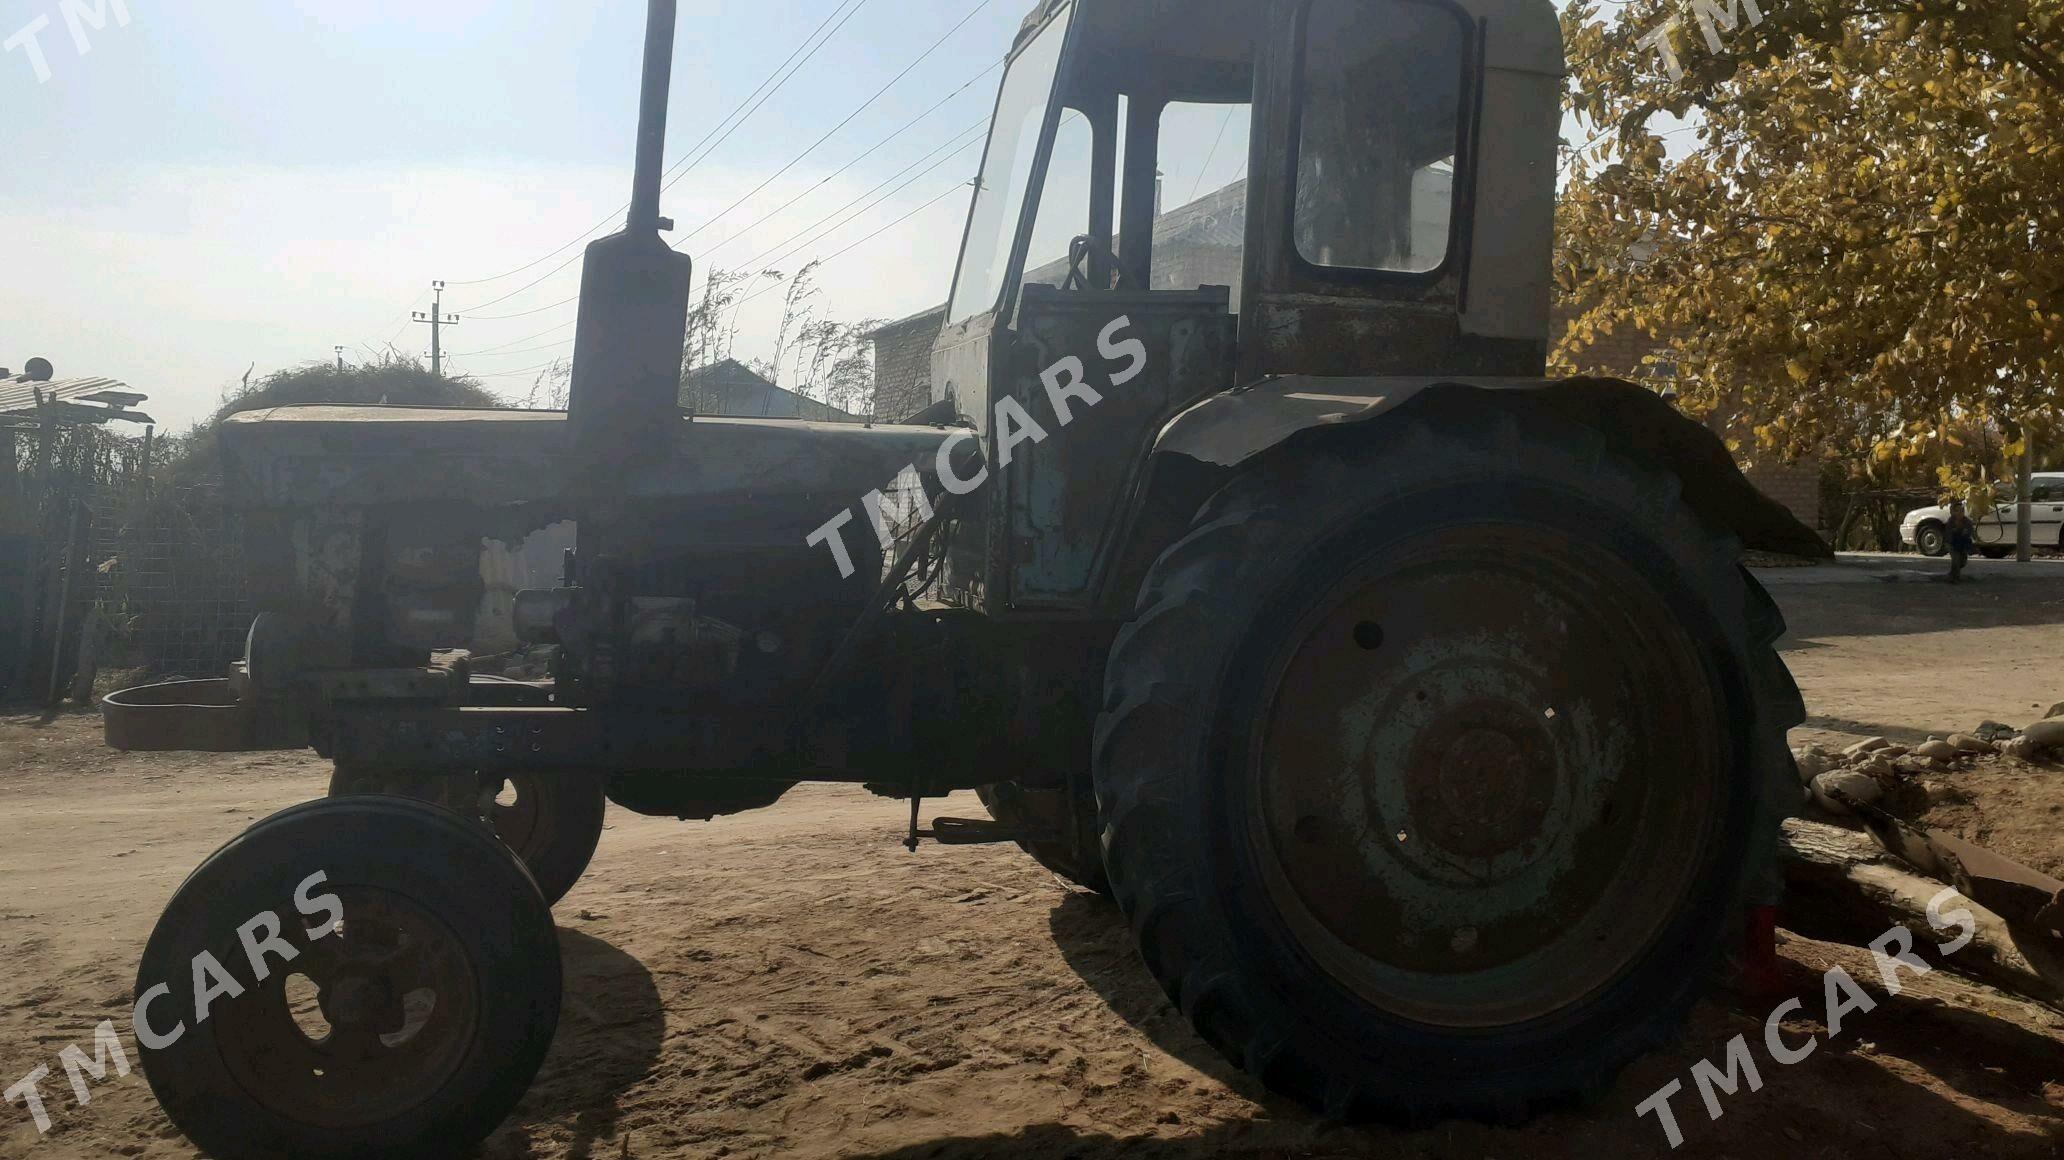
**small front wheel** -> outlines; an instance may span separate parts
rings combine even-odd
[[[171,1120],[202,1151],[225,1160],[272,1158],[430,1157],[464,1154],[506,1118],[534,1078],[557,1027],[562,981],[559,948],[549,909],[518,859],[480,826],[427,804],[391,797],[355,797],[300,805],[262,821],[212,855],[180,886],[147,942],[136,986],[142,1070]]]
[[[1949,548],[1946,531],[1941,523],[1929,522],[1921,525],[1916,529],[1915,536],[1916,547],[1922,555],[1937,558],[1947,555]]]

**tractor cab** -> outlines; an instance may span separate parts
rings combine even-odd
[[[1272,376],[1539,376],[1545,361],[1561,53],[1555,13],[1543,0],[1047,0],[1023,24],[1001,87],[932,376],[934,398],[972,419],[1002,477],[986,536],[1012,541],[1005,552],[968,544],[947,585],[986,610],[1083,610],[1108,569],[1125,497],[1138,487],[1156,436],[1172,418],[1206,397]],[[1099,400],[1090,418],[1054,408],[1041,372],[1069,356],[1080,359]],[[1017,424],[994,430],[1010,399],[1046,434],[1069,433],[1026,454]],[[1144,343],[1144,364],[1110,355],[1121,339]]]

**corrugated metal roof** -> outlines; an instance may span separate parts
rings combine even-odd
[[[0,379],[0,414],[35,414],[35,394],[39,389],[45,399],[74,404],[106,404],[109,417],[125,417],[147,422],[149,417],[124,410],[147,398],[122,381],[103,377],[86,377],[44,382],[21,381],[15,378]]]

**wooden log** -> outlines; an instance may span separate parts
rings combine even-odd
[[[1928,904],[1947,888],[1946,884],[1916,874],[1884,851],[1868,833],[1794,818],[1785,822],[1785,868],[1788,892],[1780,917],[1786,927],[1810,937],[1867,945],[1897,925],[1909,931],[1915,954],[1921,959],[2064,1011],[2064,950],[2055,939],[2012,929],[2000,915],[1961,895],[1938,906],[1938,916],[1960,909],[1968,912],[1976,928],[1969,944],[1945,956],[1936,949],[1962,934],[1952,923],[1939,927],[1929,921]]]

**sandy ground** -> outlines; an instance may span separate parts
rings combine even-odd
[[[558,909],[569,977],[565,1019],[539,1083],[483,1152],[493,1158],[681,1157],[1453,1157],[1618,1157],[1664,1153],[1661,1131],[1633,1106],[1674,1077],[1687,1156],[1915,1157],[2064,1155],[2064,1017],[1937,973],[1887,997],[1858,950],[1784,935],[1789,984],[1807,1002],[1786,1038],[1823,1033],[1820,970],[1844,963],[1880,1001],[1796,1067],[1765,1065],[1763,1090],[1729,1096],[1722,1119],[1709,1121],[1686,1071],[1738,1033],[1760,1037],[1759,1019],[1716,992],[1670,1049],[1637,1063],[1597,1105],[1508,1130],[1456,1123],[1412,1133],[1333,1126],[1265,1096],[1197,1041],[1138,964],[1114,909],[1064,886],[1011,848],[901,850],[901,806],[847,788],[804,788],[774,809],[701,826],[614,814],[591,874]],[[257,817],[320,793],[327,769],[303,757],[129,756],[101,750],[93,716],[0,719],[0,1087],[10,1084],[109,1017],[125,1027],[136,957],[158,911],[186,871]],[[1865,559],[1830,569],[1768,574],[1794,629],[1785,646],[1814,716],[1796,739],[1916,738],[1995,718],[2019,725],[2064,695],[2064,568],[2033,581],[1996,567],[1956,590]],[[40,1138],[19,1106],[0,1108],[0,1157],[193,1156],[159,1111],[140,1073],[94,1086],[91,1105],[74,1106],[60,1071],[42,1087],[58,1122]],[[2056,849],[2055,788],[2022,784],[1980,787],[2019,844]],[[981,816],[970,795],[940,812]]]

